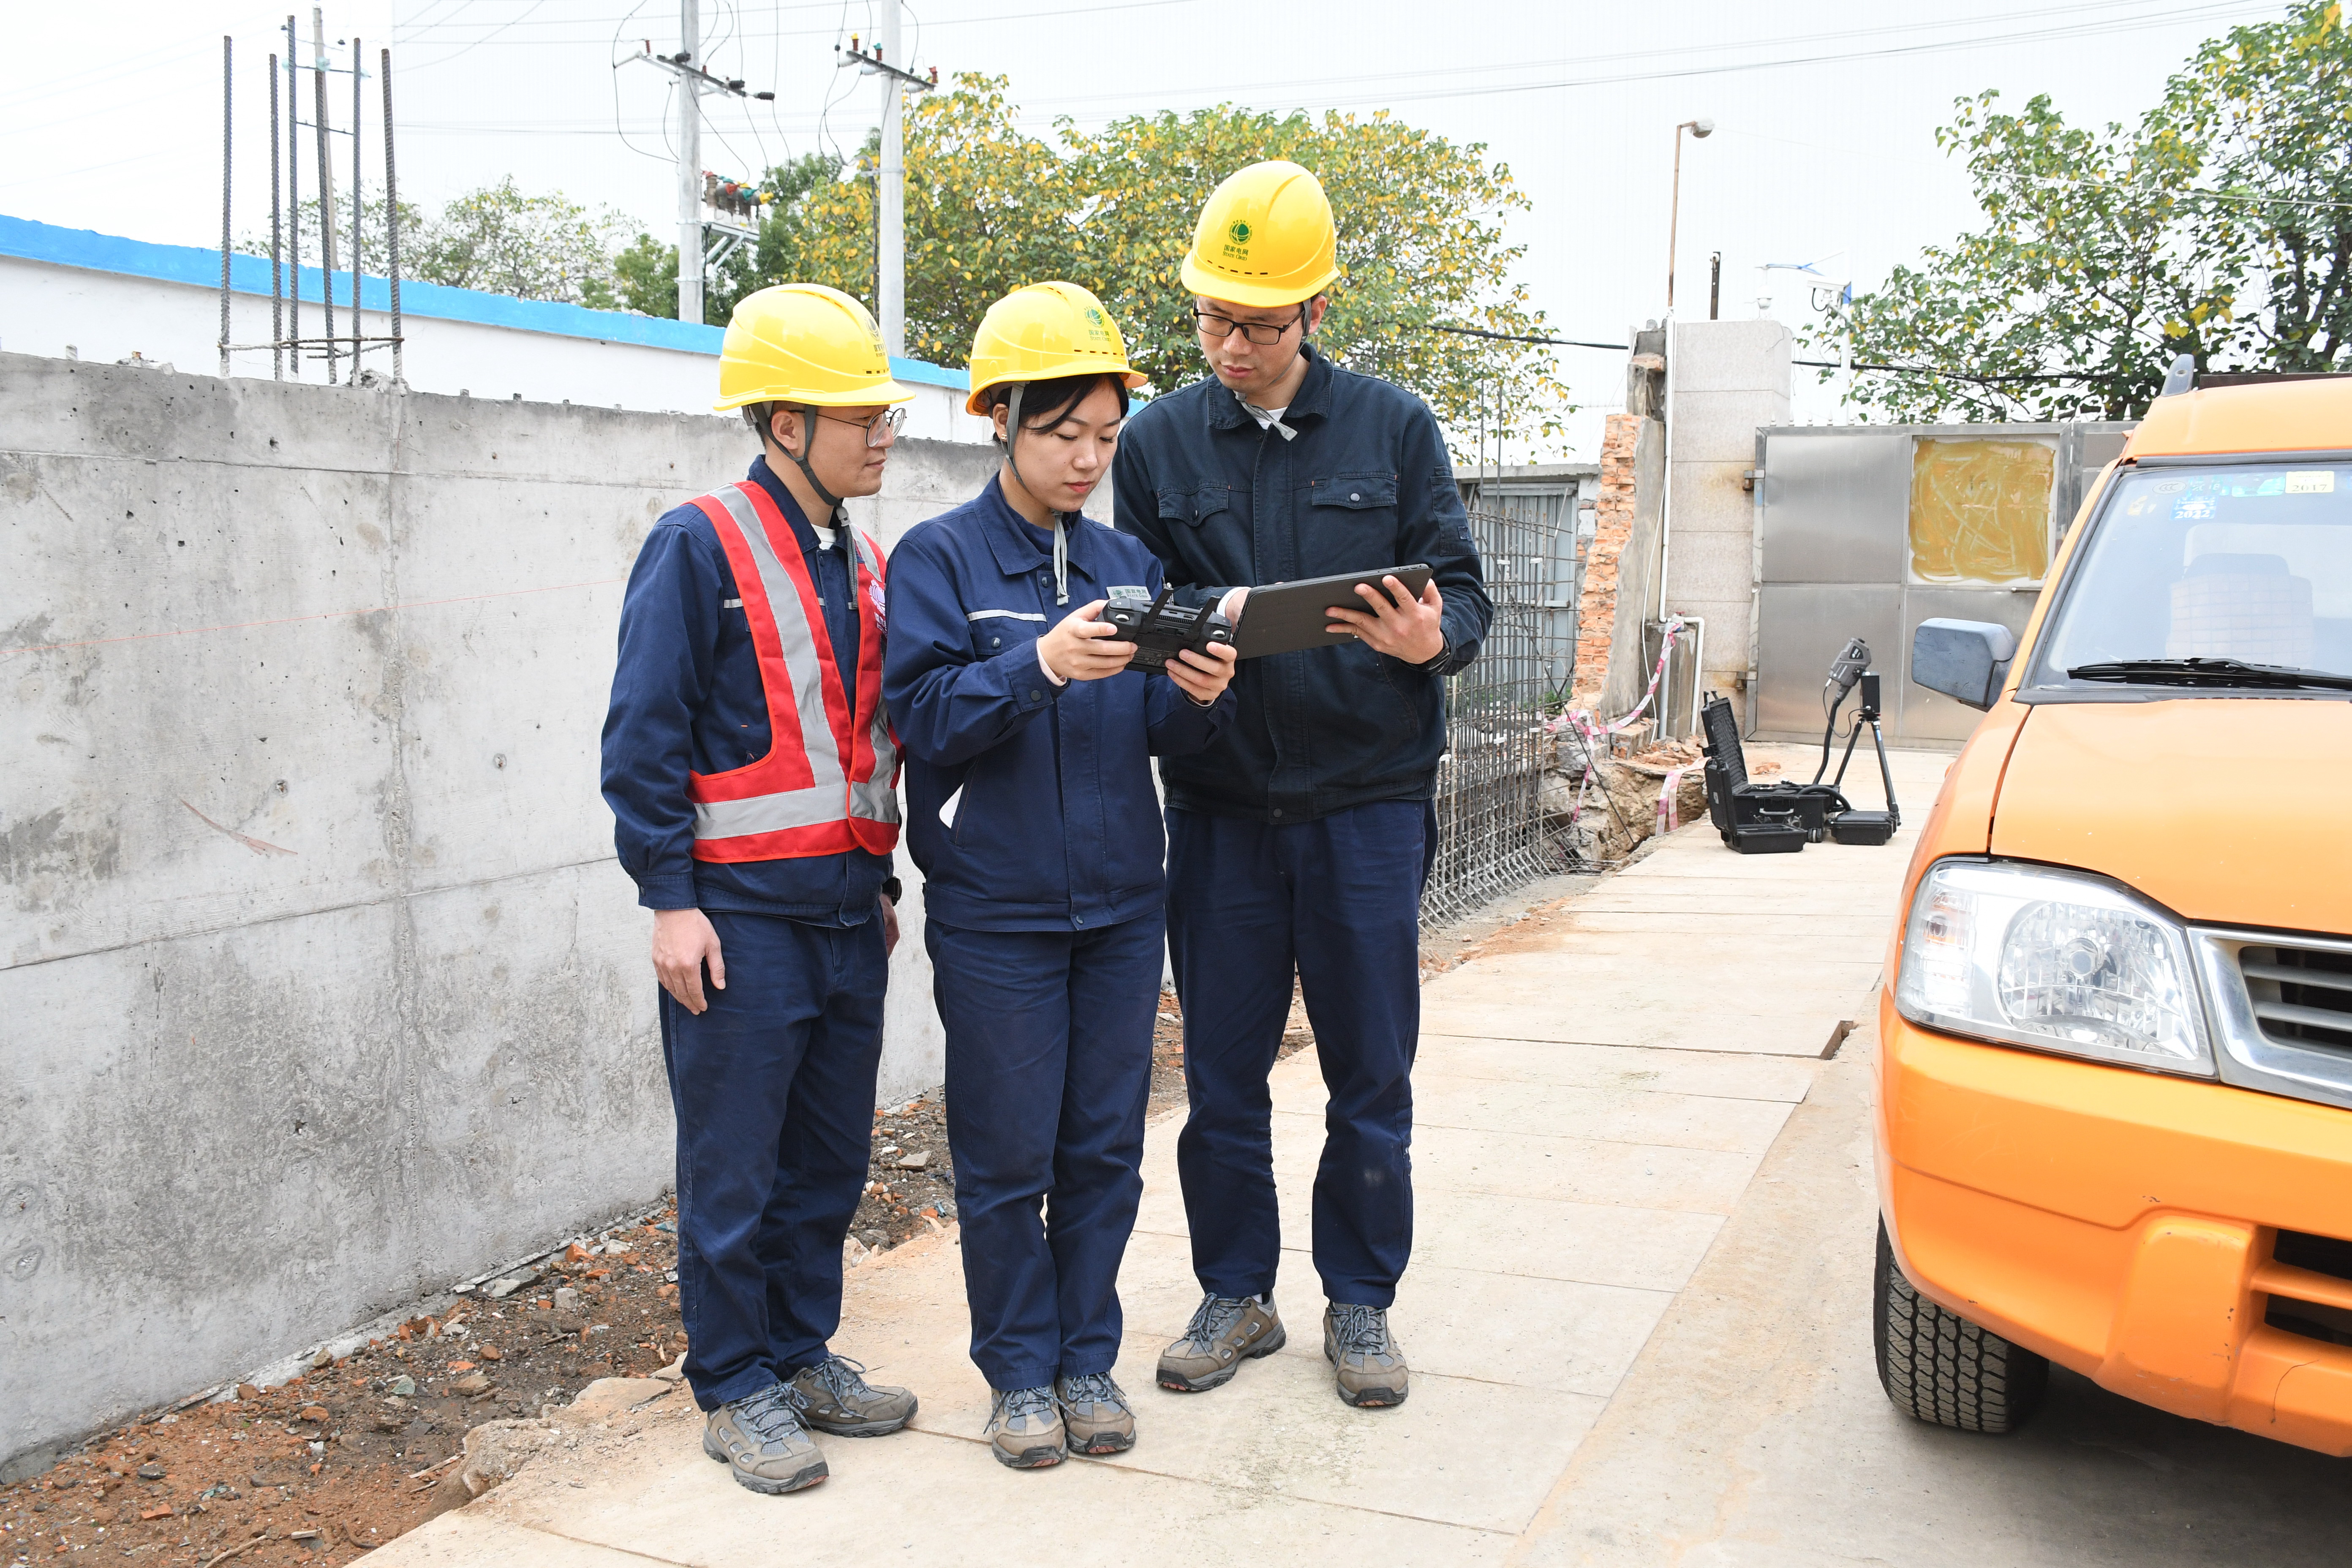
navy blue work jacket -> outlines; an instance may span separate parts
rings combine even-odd
[[[638,885],[640,904],[657,910],[688,908],[782,916],[817,925],[855,926],[871,917],[892,860],[857,848],[837,855],[730,863],[692,860],[694,812],[687,794],[688,772],[714,773],[748,764],[768,752],[772,741],[766,701],[740,594],[713,525],[699,509],[688,503],[663,514],[646,538],[626,587],[621,616],[618,660],[603,741],[602,790],[615,816],[615,844],[622,865]],[[761,456],[748,475],[773,499],[793,530],[814,582],[845,691],[855,691],[861,630],[854,598],[854,567],[846,531],[837,531],[835,548],[822,549],[801,508]]]
[[[952,926],[990,931],[1090,931],[1145,915],[1163,900],[1165,842],[1150,757],[1189,753],[1208,743],[1234,711],[1231,691],[1204,710],[1164,675],[1135,672],[1055,686],[1039,665],[1035,641],[1067,615],[1122,586],[1155,595],[1162,580],[1158,562],[1141,543],[1083,518],[1066,537],[1068,604],[1056,604],[1050,536],[1013,511],[993,479],[979,497],[908,531],[889,557],[884,697],[906,757],[907,847],[925,879],[925,911]],[[940,811],[953,797],[952,826]]]
[[[1475,659],[1493,612],[1442,435],[1432,413],[1418,397],[1385,381],[1338,368],[1308,346],[1309,372],[1282,419],[1297,437],[1260,428],[1235,395],[1213,376],[1148,404],[1123,428],[1114,466],[1117,527],[1150,545],[1184,604],[1213,602],[1228,589],[1425,562],[1443,596],[1446,654],[1416,667],[1352,642],[1243,661],[1233,685],[1238,714],[1210,747],[1161,767],[1170,805],[1275,823],[1300,822],[1374,800],[1431,798],[1445,738],[1443,678]]]

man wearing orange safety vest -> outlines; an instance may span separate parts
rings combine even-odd
[[[826,1342],[840,1324],[843,1245],[866,1176],[888,952],[895,940],[898,749],[880,700],[886,573],[879,548],[840,513],[843,498],[876,494],[910,392],[893,381],[878,329],[857,300],[819,285],[785,285],[752,293],[736,307],[722,345],[719,410],[740,409],[763,447],[746,479],[664,514],[644,544],[625,596],[602,773],[621,861],[652,910],[662,1038],[676,1115],[679,1300],[689,1343],[684,1371],[706,1418],[704,1450],[750,1489],[776,1495],[814,1485],[829,1473],[808,1432],[872,1436],[903,1428],[917,1405],[908,1390],[873,1387]]]

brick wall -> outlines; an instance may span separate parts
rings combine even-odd
[[[1620,559],[1632,533],[1635,498],[1635,449],[1644,416],[1629,412],[1607,416],[1600,459],[1599,497],[1595,506],[1596,533],[1589,547],[1578,616],[1578,636],[1571,705],[1589,710],[1597,702],[1606,679],[1616,611]]]

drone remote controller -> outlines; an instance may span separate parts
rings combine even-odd
[[[1130,670],[1160,671],[1176,654],[1187,649],[1204,654],[1212,644],[1231,644],[1234,638],[1230,622],[1208,607],[1183,607],[1170,603],[1173,590],[1165,586],[1147,607],[1131,600],[1113,600],[1105,610],[1102,619],[1118,629],[1119,639],[1135,643],[1136,650],[1126,668]]]

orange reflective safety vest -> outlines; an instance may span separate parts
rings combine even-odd
[[[688,794],[695,807],[693,858],[702,861],[741,862],[832,855],[857,848],[885,855],[898,844],[900,821],[895,788],[899,753],[881,700],[883,560],[874,541],[843,522],[855,556],[856,608],[861,631],[854,698],[845,690],[810,572],[790,525],[771,496],[757,483],[739,482],[692,502],[709,519],[729,560],[749,625],[772,731],[768,753],[743,766],[713,774],[689,773]]]

